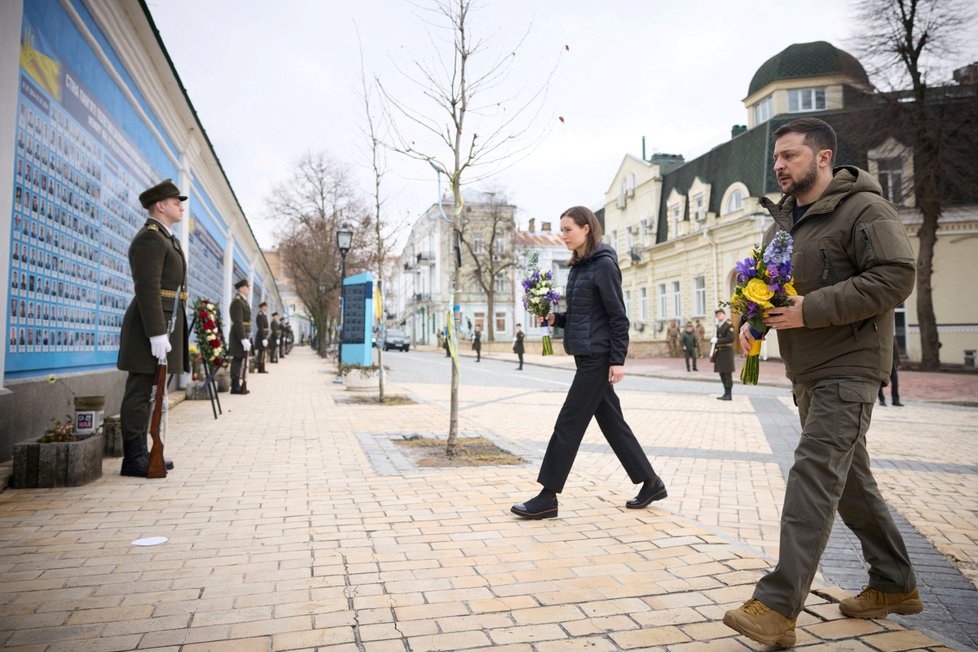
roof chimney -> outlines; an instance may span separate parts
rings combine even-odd
[[[551,223],[549,222],[541,222],[541,232],[551,232]]]
[[[529,218],[528,223],[528,230],[531,234],[535,232],[535,218]]]
[[[747,125],[733,125],[731,129],[731,139],[747,131]]]

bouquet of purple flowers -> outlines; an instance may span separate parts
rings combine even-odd
[[[554,285],[552,272],[548,271],[542,272],[537,267],[521,282],[524,291],[523,304],[526,310],[540,319],[545,319],[553,309],[558,305],[559,295]],[[543,336],[542,341],[543,348],[542,355],[553,355],[553,349],[549,332],[549,327],[545,321],[541,328]],[[529,267],[535,267],[538,261],[538,256],[535,252],[530,258]]]
[[[737,285],[728,306],[742,315],[743,319],[750,324],[751,334],[755,339],[741,372],[741,381],[745,384],[757,385],[759,372],[759,359],[761,343],[770,328],[762,322],[767,309],[792,305],[791,297],[796,295],[791,274],[791,260],[793,245],[792,236],[786,231],[780,229],[765,248],[755,247],[751,256],[736,264]]]

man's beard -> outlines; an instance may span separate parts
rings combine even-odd
[[[806,175],[797,181],[792,181],[785,193],[796,197],[800,194],[804,193],[811,189],[816,184],[818,171],[816,163],[813,161],[810,169]]]

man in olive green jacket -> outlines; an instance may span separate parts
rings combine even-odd
[[[868,587],[857,596],[842,600],[840,610],[848,617],[879,618],[891,613],[914,614],[923,610],[906,547],[873,478],[865,440],[878,388],[889,378],[895,310],[911,293],[915,276],[914,258],[906,233],[894,208],[882,197],[879,183],[866,172],[853,167],[832,168],[837,136],[828,124],[812,117],[789,122],[775,131],[774,169],[784,195],[778,203],[762,200],[776,221],[763,240],[767,245],[778,230],[787,230],[793,238],[792,273],[798,295],[789,307],[769,309],[764,323],[775,329],[803,428],[786,487],[777,567],[758,582],[752,599],[724,616],[724,624],[765,645],[791,646],[795,641],[795,620],[803,607],[837,513],[859,539],[869,568]],[[754,340],[746,323],[740,328],[740,343],[746,352]]]
[[[183,219],[183,197],[171,180],[167,179],[140,194],[139,201],[148,212],[148,220],[132,240],[128,254],[134,285],[135,296],[124,314],[117,368],[129,372],[120,411],[124,453],[120,474],[127,476],[147,477],[149,409],[159,360],[167,361],[169,373],[189,372],[188,329],[186,319],[187,264],[178,240],[171,231],[172,227]],[[175,304],[177,308],[174,332],[166,333]],[[172,462],[166,461],[166,467],[172,470]],[[176,298],[177,287],[183,288]]]

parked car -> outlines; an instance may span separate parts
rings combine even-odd
[[[407,335],[403,330],[395,329],[388,329],[384,341],[384,350],[388,351],[392,349],[398,349],[407,352],[409,349],[409,339]]]

